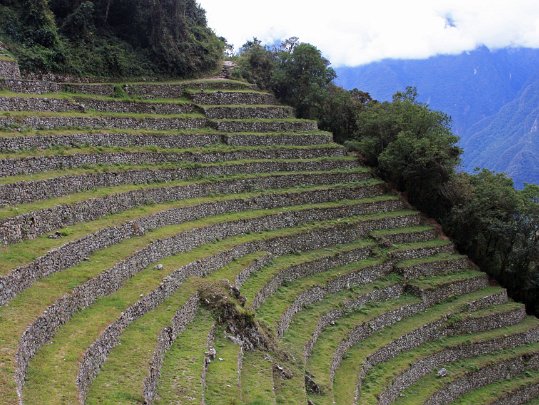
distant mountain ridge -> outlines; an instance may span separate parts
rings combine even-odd
[[[538,49],[511,48],[492,51],[483,47],[474,51],[455,55],[442,55],[423,60],[387,60],[353,68],[337,68],[338,84],[349,89],[356,87],[369,93],[378,100],[390,100],[393,93],[408,86],[417,86],[420,100],[427,103],[434,109],[444,111],[452,117],[454,131],[462,138],[461,143],[464,150],[463,168],[468,171],[481,167],[504,172],[513,177],[518,187],[526,182],[539,184],[539,53]]]

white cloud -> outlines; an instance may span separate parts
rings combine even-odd
[[[311,0],[275,0],[264,2],[249,0],[198,0],[207,12],[209,24],[218,34],[224,37],[237,48],[250,39],[256,37],[267,43],[293,36],[317,46],[335,66],[347,65],[353,66],[387,58],[423,58],[438,54],[453,54],[474,49],[478,46],[484,45],[492,49],[511,46],[539,47],[539,1],[535,0],[357,0],[334,0],[322,3]]]

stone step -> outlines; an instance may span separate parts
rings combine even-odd
[[[59,147],[81,147],[85,146],[104,147],[141,147],[148,146],[160,148],[181,148],[200,147],[212,145],[225,144],[233,146],[303,146],[328,144],[332,142],[332,134],[319,131],[293,133],[237,134],[219,133],[210,131],[204,132],[189,131],[179,132],[172,131],[154,132],[135,130],[127,132],[117,131],[78,131],[61,130],[53,132],[39,131],[29,135],[27,132],[21,133],[0,133],[0,152],[15,152],[32,149],[45,149]]]
[[[167,167],[141,168],[96,172],[91,170],[83,171],[79,174],[64,175],[36,180],[31,179],[0,184],[0,206],[28,203],[40,200],[44,200],[103,187],[115,187],[120,185],[135,184],[141,185],[160,182],[181,181],[200,177],[236,175],[248,173],[289,172],[346,170],[358,169],[358,164],[347,159],[335,160],[276,161],[243,163],[229,162],[225,164],[201,164],[196,167]],[[371,177],[370,172],[364,171],[355,176],[350,180],[359,180]]]
[[[331,133],[320,131],[312,131],[311,133],[307,132],[301,132],[295,133],[291,132],[287,133],[261,133],[243,134],[239,133],[235,134],[228,134],[224,135],[224,142],[229,145],[239,146],[272,145],[300,145],[323,144],[332,142],[333,138]]]
[[[190,129],[197,129],[206,127],[208,122],[202,115],[195,114],[177,115],[172,115],[166,117],[147,115],[139,115],[119,114],[115,115],[97,114],[84,114],[74,113],[68,114],[58,113],[54,113],[30,115],[26,111],[22,114],[13,113],[0,115],[0,127],[9,128],[27,128],[43,130],[65,129],[74,128],[101,129],[126,129],[167,130]]]
[[[371,368],[421,344],[443,336],[442,331],[450,317],[463,311],[467,311],[471,303],[475,303],[476,307],[490,307],[494,300],[490,297],[497,297],[501,288],[488,288],[453,298],[431,307],[421,304],[427,307],[410,317],[397,319],[395,323],[373,334],[349,349],[346,355],[336,369],[327,362],[327,372],[333,370],[326,378],[334,374],[333,387],[340,387],[334,394],[336,403],[357,403],[363,379]]]
[[[469,259],[465,256],[444,253],[424,258],[407,260],[397,263],[395,267],[397,272],[407,279],[414,279],[420,277],[439,275],[458,272],[471,267],[472,265]]]
[[[213,120],[209,121],[209,125],[218,131],[229,132],[273,132],[288,131],[292,132],[305,131],[316,131],[318,128],[317,122],[313,121],[296,119],[280,120],[267,120],[261,119],[259,120]]]
[[[525,347],[520,350],[513,350],[516,354],[508,354],[507,358],[492,361],[485,359],[484,363],[476,367],[474,371],[469,371],[465,373],[459,373],[459,377],[445,384],[425,401],[425,405],[444,405],[452,402],[469,391],[506,379],[511,379],[523,374],[527,371],[535,371],[539,370],[539,344],[536,344]],[[492,356],[495,358],[499,356]]]
[[[370,236],[380,244],[389,246],[394,245],[429,241],[437,238],[438,232],[431,226],[425,226],[415,227],[407,229],[394,229],[374,231]]]
[[[138,147],[179,148],[202,147],[212,145],[218,145],[224,143],[224,135],[210,131],[206,133],[202,131],[198,132],[187,131],[183,132],[171,131],[155,132],[136,130],[127,132],[117,131],[103,131],[59,130],[54,132],[46,131],[38,131],[30,134],[26,133],[0,133],[0,152],[15,152],[36,149],[45,149],[61,147],[74,148],[87,146],[100,147]],[[328,138],[318,137],[312,139],[321,140],[320,144],[331,142]],[[249,139],[245,139],[245,146],[250,146]],[[238,141],[238,146],[242,146]]]
[[[237,91],[193,91],[195,90],[186,92],[188,96],[195,104],[202,105],[231,105],[235,104],[252,105],[258,105],[262,104],[269,105],[276,104],[277,102],[273,94],[264,92],[243,90]]]
[[[489,285],[489,280],[487,274],[474,271],[459,273],[447,277],[429,278],[421,282],[410,282],[406,287],[407,291],[419,297],[425,302],[431,305],[441,302],[453,296],[466,294],[480,289],[485,288]]]
[[[394,402],[403,390],[412,385],[426,375],[443,368],[447,368],[451,363],[470,358],[492,353],[505,349],[524,345],[539,340],[539,325],[530,318],[526,321],[509,330],[505,328],[490,330],[481,334],[471,336],[467,334],[454,336],[426,345],[420,346],[414,350],[400,354],[385,364],[375,367],[365,378],[366,388],[362,394],[362,401],[366,403],[377,403],[381,405],[388,405]]]
[[[203,106],[202,109],[206,117],[210,119],[279,119],[290,118],[294,117],[294,111],[291,107],[283,106],[252,105],[248,106],[240,105],[224,105],[220,106]]]
[[[26,300],[18,300],[7,308],[11,310],[1,319],[0,336],[3,336],[6,349],[13,349],[13,353],[7,357],[14,360],[18,338],[23,332],[26,326],[47,309],[47,305],[65,294],[70,293],[76,279],[82,284],[91,274],[98,274],[106,268],[108,261],[111,265],[129,254],[129,250],[136,248],[137,244],[126,250],[126,246],[112,248],[97,255],[90,256],[88,261],[60,277],[44,279],[40,285],[34,287],[26,296]],[[358,219],[353,222],[337,222],[330,219],[325,222],[316,221],[311,224],[301,221],[300,228],[277,229],[272,232],[257,234],[256,238],[239,236],[232,241],[224,240],[216,244],[217,249],[208,249],[207,245],[200,248],[198,256],[190,254],[186,261],[205,258],[209,254],[224,251],[225,256],[217,255],[215,263],[223,265],[222,257],[233,258],[235,253],[244,255],[247,249],[257,250],[265,245],[278,255],[298,251],[303,251],[331,245],[342,242],[342,235],[350,233],[353,238],[358,227],[364,221]],[[132,295],[133,302],[139,299],[140,292],[148,292],[157,287],[156,283],[183,262],[187,263],[182,255],[161,261],[166,264],[164,270],[156,273],[151,264],[145,273],[154,274],[153,279],[162,274],[158,279],[149,283],[148,275],[144,276],[143,272],[132,279],[139,279],[139,287],[126,291]],[[113,296],[99,301],[111,304],[119,316],[122,309],[118,306],[119,302],[126,303],[125,298],[118,297],[126,290],[122,288]],[[103,322],[104,316],[112,312],[104,307],[94,305],[90,311],[99,322]],[[83,326],[92,329],[92,335],[100,331],[91,323],[75,324],[75,330],[77,334]],[[210,267],[206,260],[199,260],[194,263],[196,269],[207,272]],[[162,238],[167,235],[159,231],[146,238],[148,242],[155,238]],[[409,223],[420,218],[405,216],[400,219],[396,217],[392,220],[405,220]],[[170,288],[160,287],[155,292],[160,294],[172,291]],[[141,311],[138,305],[132,309],[140,317],[146,310]],[[294,222],[285,220],[285,228],[298,225]],[[55,345],[61,352],[63,345],[55,338]],[[40,293],[42,300],[36,301],[31,298]],[[187,268],[182,267],[177,273],[182,276]],[[70,356],[70,361],[76,361],[80,355]],[[68,344],[76,346],[79,342],[75,340]],[[132,321],[133,311],[126,314]],[[67,330],[67,339],[74,334]],[[150,308],[143,305],[146,301],[142,300],[143,308]],[[174,228],[167,233],[174,234]],[[376,226],[384,226],[381,222]],[[76,319],[84,321],[80,316]],[[89,334],[84,334],[86,340]],[[11,330],[18,327],[18,331]],[[175,277],[171,280],[174,284]]]
[[[0,176],[5,177],[25,174],[40,173],[47,171],[70,169],[91,165],[141,165],[190,162],[197,163],[213,163],[238,160],[283,159],[309,159],[343,157],[347,154],[344,148],[323,147],[314,147],[300,149],[281,147],[259,148],[251,148],[239,147],[235,150],[220,150],[216,148],[209,148],[208,152],[202,149],[171,151],[166,150],[158,151],[145,151],[140,149],[121,151],[113,151],[101,150],[91,153],[75,150],[71,153],[64,153],[56,155],[50,154],[41,154],[37,156],[15,158],[0,158]]]
[[[102,99],[76,96],[66,97],[52,94],[47,96],[37,97],[21,97],[16,95],[4,96],[0,96],[0,111],[15,111],[20,112],[24,111],[49,112],[83,112],[94,111],[107,113],[159,114],[176,114],[197,113],[201,111],[194,105],[184,102],[180,103],[144,102],[133,100],[111,99]]]

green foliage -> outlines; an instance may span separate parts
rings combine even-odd
[[[222,57],[224,44],[207,26],[204,10],[193,0],[169,0],[150,3],[144,0],[99,0],[74,2],[63,0],[25,0],[19,3],[4,1],[0,9],[0,22],[5,29],[0,35],[17,57],[23,70],[97,76],[127,76],[162,75],[187,77],[196,76],[215,69]]]
[[[535,186],[528,186],[522,191],[515,190],[512,180],[502,174],[497,174],[484,170],[472,176],[461,173],[464,182],[468,182],[467,191],[462,193],[460,202],[454,205],[445,222],[446,227],[460,249],[468,254],[485,270],[503,284],[514,298],[526,302],[532,312],[539,313],[539,206],[537,202],[539,188]]]
[[[286,40],[278,47],[271,48],[263,46],[259,40],[255,38],[242,46],[235,75],[257,85],[260,88],[274,92],[279,100],[294,107],[299,118],[318,119],[321,129],[333,132],[336,139],[343,142],[356,128],[356,113],[367,102],[371,100],[369,95],[356,89],[348,91],[336,86],[332,82],[336,76],[335,71],[331,68],[328,60],[323,57],[320,51],[312,45],[300,42],[298,38],[293,37]]]

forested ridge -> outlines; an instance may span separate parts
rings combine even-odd
[[[205,11],[193,0],[96,0],[92,1],[50,0],[0,0],[0,36],[16,57],[24,71],[50,72],[84,76],[115,77],[167,76],[182,77],[197,76],[216,69],[222,57],[224,43],[207,26]]]

